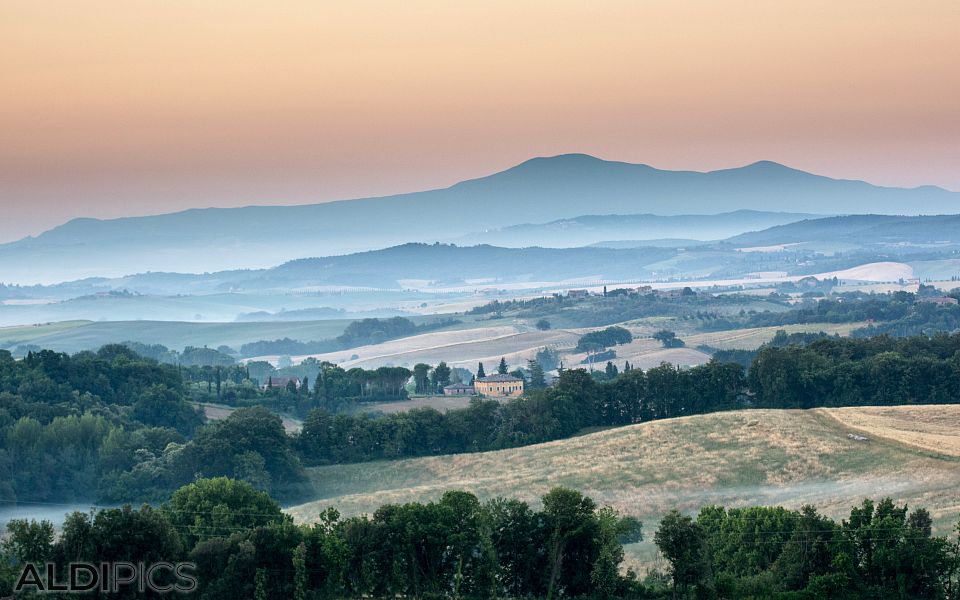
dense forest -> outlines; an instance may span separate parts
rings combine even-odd
[[[778,507],[729,508],[705,506],[695,518],[671,511],[662,519],[652,537],[664,562],[651,564],[643,574],[622,567],[625,545],[643,540],[642,522],[596,503],[576,490],[556,488],[543,496],[537,508],[516,499],[497,498],[483,502],[470,493],[449,490],[434,502],[381,506],[374,514],[344,518],[333,507],[320,512],[314,525],[296,525],[268,495],[239,480],[202,479],[178,489],[160,507],[114,508],[68,515],[58,536],[49,522],[11,520],[0,553],[0,594],[9,595],[27,563],[54,563],[63,573],[69,563],[115,561],[150,564],[161,561],[193,563],[188,572],[196,578],[196,589],[186,596],[208,600],[264,599],[415,598],[423,599],[550,598],[614,599],[715,598],[846,599],[867,598],[956,599],[960,569],[960,540],[933,536],[931,515],[923,508],[909,510],[886,499],[853,507],[848,518],[837,523],[808,505],[797,511]],[[147,598],[132,585],[112,597]]]
[[[106,346],[96,353],[84,352],[71,356],[50,351],[31,353],[23,360],[14,360],[8,352],[0,351],[0,500],[36,502],[99,499],[105,501],[164,499],[171,491],[199,476],[226,475],[246,479],[282,497],[297,492],[303,481],[302,469],[278,417],[261,407],[238,411],[227,420],[204,425],[202,414],[187,401],[181,369],[141,357],[124,346]]]

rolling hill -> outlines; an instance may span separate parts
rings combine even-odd
[[[0,327],[0,348],[12,349],[20,344],[34,345],[49,349],[71,353],[86,350],[94,350],[105,344],[131,341],[149,344],[160,344],[178,350],[191,345],[199,347],[226,345],[238,349],[242,344],[265,339],[279,339],[285,337],[302,337],[310,339],[327,339],[340,335],[351,321],[342,319],[301,322],[201,323],[166,321],[121,321],[103,322],[77,321],[10,327]]]
[[[743,233],[760,230],[817,217],[806,213],[772,212],[749,210],[738,210],[733,212],[710,215],[676,215],[636,214],[586,215],[539,224],[522,224],[470,234],[453,240],[459,245],[487,244],[506,247],[525,247],[536,246],[561,248],[592,245],[612,247],[606,240],[630,240],[634,243],[622,247],[658,246],[667,247],[698,245],[710,240],[719,240]]]
[[[197,209],[154,216],[106,220],[77,219],[39,235],[0,246],[0,282],[51,282],[93,276],[116,276],[145,270],[195,272],[274,265],[293,258],[367,250],[410,241],[432,241],[525,223],[538,223],[592,214],[712,214],[743,209],[831,214],[856,212],[865,205],[878,212],[960,213],[960,194],[929,186],[910,189],[878,187],[864,182],[826,178],[767,161],[732,169],[704,172],[660,170],[646,165],[607,161],[581,154],[532,159],[505,171],[457,184],[448,188],[393,196],[284,207],[255,206],[226,209]]]
[[[816,252],[800,246],[821,243],[845,244],[846,262],[825,264],[821,271],[841,270],[886,257],[922,253],[915,260],[949,259],[960,245],[960,215],[916,216],[854,215],[803,220],[740,234],[721,241],[685,247],[681,243],[693,240],[663,240],[662,246],[626,241],[578,247],[503,247],[484,244],[474,246],[434,243],[408,243],[376,250],[292,260],[271,268],[230,270],[198,274],[183,272],[145,272],[114,278],[89,278],[48,286],[0,286],[0,297],[64,299],[119,290],[146,295],[190,295],[262,292],[286,293],[293,290],[346,287],[396,290],[429,288],[501,286],[510,283],[525,283],[529,289],[562,281],[605,281],[677,278],[731,278],[758,271],[817,272]],[[603,234],[610,233],[622,220],[624,232],[634,226],[641,232],[647,223],[713,223],[713,227],[731,226],[729,220],[739,214],[752,223],[803,216],[779,214],[742,212],[709,217],[637,215],[586,216],[542,226],[591,230],[595,222]],[[766,255],[780,249],[806,253],[804,269],[796,271],[798,259],[756,256],[735,251],[742,248],[760,248]]]
[[[864,498],[889,497],[931,510],[937,532],[947,534],[955,524],[960,506],[955,490],[960,486],[960,405],[798,410],[747,410],[672,419],[596,432],[569,439],[503,451],[313,468],[310,473],[318,495],[314,501],[286,509],[299,522],[314,522],[325,507],[334,506],[346,515],[372,511],[381,504],[433,500],[449,489],[469,490],[484,499],[500,496],[515,497],[534,503],[549,489],[559,485],[577,488],[598,501],[645,520],[645,533],[652,532],[658,519],[673,507],[690,513],[707,504],[800,506],[811,503],[833,518],[848,515],[850,507]],[[649,541],[627,549],[631,562],[648,560],[651,549]],[[861,441],[848,437],[851,433],[869,438]]]
[[[765,230],[742,233],[724,241],[729,244],[740,246],[762,246],[817,242],[839,242],[862,245],[931,245],[960,244],[960,215],[910,216],[894,216],[873,214],[807,219],[771,227]]]

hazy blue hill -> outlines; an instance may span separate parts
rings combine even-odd
[[[362,287],[389,290],[400,290],[408,286],[405,280],[427,282],[433,287],[447,285],[464,286],[468,280],[483,280],[491,283],[553,281],[575,278],[630,278],[649,275],[644,266],[673,258],[677,254],[674,248],[649,247],[625,249],[590,247],[560,249],[535,247],[519,249],[484,245],[465,247],[443,244],[409,243],[384,249],[337,256],[297,259],[269,269],[226,271],[202,274],[145,273],[112,279],[91,279],[54,285],[19,288],[19,292],[29,297],[46,298],[78,298],[67,302],[98,300],[120,302],[131,296],[168,297],[172,300],[180,296],[216,297],[222,295],[277,293],[283,294],[308,288]]]
[[[443,244],[410,243],[386,249],[340,256],[294,260],[275,268],[249,274],[241,284],[252,289],[269,289],[277,287],[297,287],[332,284],[396,288],[404,280],[424,280],[440,284],[462,285],[465,280],[489,280],[493,286],[498,282],[527,281],[554,281],[563,279],[605,276],[609,278],[632,277],[645,273],[644,265],[667,259],[675,254],[675,250],[662,248],[645,248],[621,250],[602,248],[578,248],[558,249],[534,247],[519,249],[483,245],[466,247]]]
[[[47,282],[148,271],[198,272],[274,265],[294,257],[340,254],[414,241],[431,241],[526,223],[541,223],[588,214],[712,214],[743,209],[776,212],[785,211],[824,214],[871,212],[922,214],[960,212],[960,194],[929,186],[911,189],[877,187],[863,182],[826,178],[765,161],[739,168],[709,172],[673,171],[573,154],[547,158],[536,158],[499,173],[436,190],[391,196],[299,206],[193,210],[157,216],[105,220],[77,219],[38,236],[0,246],[0,282]],[[693,234],[655,237],[700,237]]]
[[[676,246],[670,239],[703,241],[724,239],[738,234],[765,229],[774,226],[822,216],[803,213],[790,213],[744,210],[712,215],[659,215],[652,214],[586,215],[539,224],[522,224],[470,234],[455,240],[459,245],[488,244],[510,247],[525,247],[533,245],[551,247],[563,247],[595,245],[613,247],[599,242],[610,240],[629,240],[630,245],[619,247],[632,247],[658,245],[638,242],[642,240],[665,240],[664,246]]]
[[[861,215],[804,220],[759,231],[746,233],[730,238],[725,242],[740,246],[760,246],[776,244],[807,242],[841,242],[867,245],[874,244],[913,244],[917,245],[946,243],[960,244],[960,215],[915,216]]]
[[[644,247],[657,247],[670,248],[693,247],[704,245],[704,241],[681,238],[661,238],[663,239],[639,240],[602,240],[590,245],[594,247],[624,249]]]

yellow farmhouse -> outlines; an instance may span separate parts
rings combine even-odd
[[[495,374],[475,381],[474,386],[477,394],[488,396],[497,396],[501,397],[518,396],[522,395],[524,391],[524,380],[513,375],[499,374]]]

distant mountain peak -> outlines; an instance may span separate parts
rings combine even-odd
[[[657,170],[646,164],[609,160],[583,153],[566,153],[552,156],[540,156],[529,159],[503,171],[489,176],[494,177],[517,173],[532,173],[537,174],[554,172],[555,171],[574,172],[586,169],[623,168]]]
[[[798,176],[815,179],[830,179],[819,175],[798,169],[770,160],[760,160],[755,162],[742,166],[710,171],[709,174],[731,175],[757,177],[794,176]]]
[[[537,156],[522,162],[518,166],[522,166],[526,164],[530,164],[551,163],[555,164],[562,163],[602,163],[611,162],[589,154],[583,153],[564,153],[564,154],[545,156]]]
[[[759,160],[749,164],[743,168],[768,168],[781,169],[796,170],[781,163],[769,160]]]

